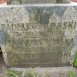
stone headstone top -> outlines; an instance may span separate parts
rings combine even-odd
[[[48,3],[50,4],[55,3],[70,3],[70,0],[8,0],[8,4],[31,4],[38,3],[36,4]]]

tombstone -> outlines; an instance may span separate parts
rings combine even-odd
[[[70,0],[8,0],[8,2],[7,0],[8,4],[29,4],[40,3],[40,4],[43,3],[70,3]]]
[[[72,57],[75,53],[76,49],[76,45],[74,39],[76,35],[77,25],[77,15],[76,6],[50,6],[46,7],[42,6],[43,7],[37,6],[28,6],[30,7],[23,6],[25,7],[19,6],[20,7],[15,6],[11,6],[11,7],[0,8],[0,24],[1,30],[4,36],[4,43],[2,42],[1,46],[3,53],[4,58],[6,66],[11,67],[40,67],[65,66],[70,65],[70,64],[72,61]]]

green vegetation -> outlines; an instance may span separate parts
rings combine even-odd
[[[25,71],[19,71],[7,70],[6,73],[7,73],[7,77],[24,77],[25,75]],[[30,69],[29,74],[28,72],[28,77],[38,77],[33,69]],[[43,77],[49,77],[47,73],[46,73],[41,76]]]
[[[36,77],[36,74],[33,69],[30,69],[29,73],[29,77]]]
[[[77,67],[77,53],[76,51],[75,59],[73,63],[73,66]]]
[[[68,70],[67,72],[67,76],[70,77],[75,77],[75,75],[73,71],[72,70]]]
[[[25,73],[25,71],[19,71],[7,70],[6,73],[8,77],[24,77]]]

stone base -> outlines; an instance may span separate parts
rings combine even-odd
[[[23,77],[29,77],[30,72],[32,69],[35,74],[35,77],[69,77],[68,74],[69,72],[70,74],[70,72],[74,74],[74,77],[77,77],[77,69],[73,67],[57,67],[47,68],[43,68],[37,67],[39,68],[32,68],[34,69],[30,68],[10,68],[10,70],[17,71],[17,72],[20,71],[25,71],[25,76]]]

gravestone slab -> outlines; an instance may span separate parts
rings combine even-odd
[[[31,4],[38,3],[42,4],[43,3],[70,3],[70,0],[8,0],[8,2],[7,0],[8,4]]]
[[[75,39],[77,32],[76,33],[77,27],[77,9],[76,11],[77,6],[50,6],[46,7],[42,6],[43,7],[39,6],[19,6],[20,7],[14,6],[15,7],[11,6],[10,7],[0,8],[0,30],[2,33],[0,34],[4,35],[3,38],[4,38],[2,42],[1,41],[2,49],[6,65],[10,67],[41,67],[58,66],[70,65],[70,63],[72,63],[76,49],[76,42],[75,42],[77,39]],[[3,42],[4,40],[4,44]]]

